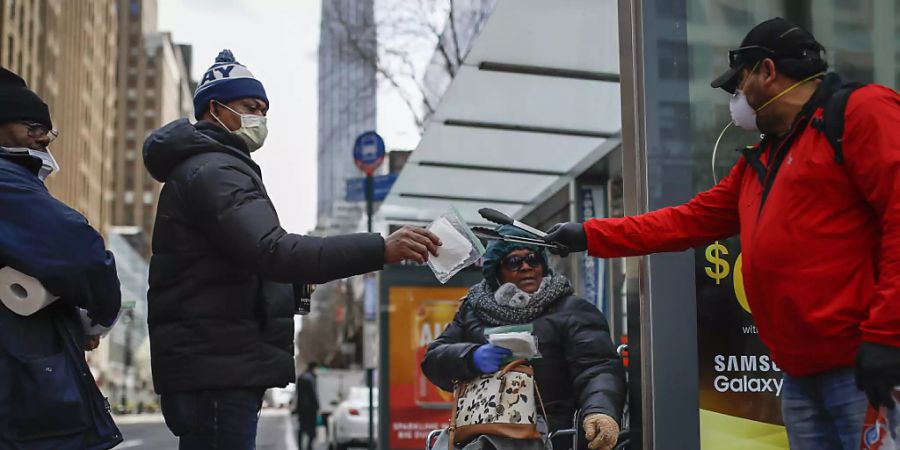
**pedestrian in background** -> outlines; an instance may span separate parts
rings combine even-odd
[[[269,101],[263,84],[226,49],[203,76],[194,95],[195,124],[181,118],[150,134],[143,145],[144,163],[153,177],[164,184],[160,195],[152,243],[148,318],[154,387],[161,396],[161,408],[171,431],[180,438],[180,449],[254,449],[260,408],[265,390],[295,382],[293,315],[301,284],[325,282],[382,269],[385,264],[411,260],[421,263],[436,252],[441,241],[425,229],[406,227],[383,239],[379,234],[363,233],[328,237],[313,237],[287,233],[282,226],[264,185],[261,170],[250,156],[266,142]]]
[[[109,449],[123,440],[108,410],[108,405],[95,383],[85,359],[84,351],[96,349],[100,336],[86,336],[77,308],[85,309],[94,324],[111,326],[120,310],[120,288],[113,255],[105,249],[102,238],[83,216],[53,197],[44,185],[44,180],[59,168],[47,147],[56,136],[47,105],[14,73],[0,66],[0,267],[7,266],[35,279],[59,299],[28,316],[19,316],[0,302],[0,449],[57,450]]]
[[[744,285],[759,335],[783,372],[782,411],[790,446],[794,450],[858,450],[868,404],[891,407],[892,434],[900,424],[900,408],[894,408],[891,390],[900,383],[900,127],[900,95],[888,87],[872,84],[861,87],[844,83],[837,74],[828,73],[822,47],[809,32],[781,17],[761,23],[749,32],[739,47],[729,52],[730,69],[711,84],[732,94],[731,111],[734,125],[763,133],[761,143],[746,148],[728,176],[687,203],[633,217],[589,220],[583,224],[559,224],[548,238],[596,257],[610,258],[689,249],[740,233]]]
[[[310,362],[306,370],[298,377],[296,385],[296,409],[298,417],[298,447],[302,450],[303,446],[303,436],[307,437],[307,442],[306,450],[313,450],[313,444],[316,438],[317,421],[320,407],[317,388],[317,376],[316,371],[319,365],[315,362]]]

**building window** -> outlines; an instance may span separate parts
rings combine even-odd
[[[685,55],[688,49],[687,43],[660,39],[659,42],[659,54],[658,61],[659,77],[664,80],[668,80],[675,81],[688,79],[689,69],[687,62],[681,61],[680,55]]]
[[[136,152],[133,150],[126,150],[125,153],[125,159],[128,161],[134,161],[136,158]]]
[[[123,195],[123,200],[126,204],[130,205],[134,203],[134,199],[135,195],[133,191],[125,191]]]
[[[143,195],[143,201],[144,205],[150,205],[153,203],[154,199],[154,193],[151,191],[145,191]]]

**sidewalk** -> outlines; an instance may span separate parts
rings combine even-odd
[[[126,425],[148,423],[160,423],[165,422],[162,413],[150,413],[148,414],[113,414],[113,419],[117,425]]]

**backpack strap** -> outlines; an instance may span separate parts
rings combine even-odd
[[[765,181],[767,176],[767,169],[760,160],[759,144],[737,149],[744,157],[750,167],[754,170],[761,185],[765,185]]]
[[[843,164],[844,160],[842,142],[844,133],[845,111],[851,94],[866,84],[854,82],[844,84],[832,94],[825,104],[823,115],[823,119],[814,119],[811,126],[823,133],[834,151],[834,158],[836,163]]]

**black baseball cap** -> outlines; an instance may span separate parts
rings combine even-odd
[[[770,58],[774,60],[785,59],[801,59],[820,60],[824,47],[816,41],[813,35],[798,25],[786,19],[777,17],[761,23],[750,30],[741,43],[740,47],[729,51],[729,69],[710,83],[713,88],[722,88],[730,93],[734,92],[737,86],[740,71],[745,67],[751,66],[762,59]]]

